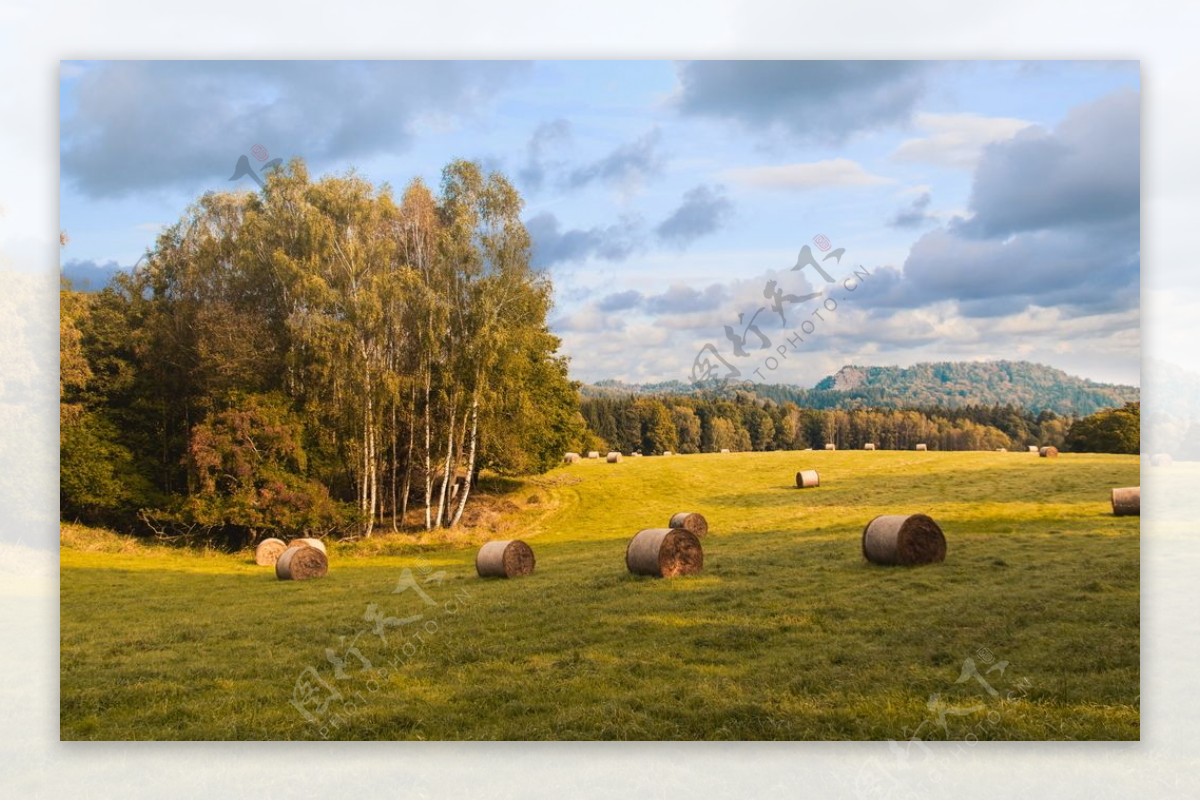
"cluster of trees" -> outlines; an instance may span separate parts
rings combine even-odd
[[[377,525],[454,526],[462,516],[480,469],[513,474],[545,471],[584,433],[577,392],[546,323],[551,288],[547,278],[529,268],[530,238],[520,219],[521,197],[504,177],[462,160],[446,166],[438,193],[414,180],[400,198],[354,174],[312,180],[299,159],[271,172],[261,193],[206,193],[164,234],[131,274],[122,274],[100,294],[80,294],[64,286],[61,299],[61,504],[64,517],[171,532],[194,531],[249,542],[266,532],[370,534]]]
[[[725,448],[743,451],[787,450],[824,447],[826,443],[853,449],[869,442],[885,449],[908,449],[921,442],[937,450],[989,450],[1002,447],[1015,450],[1033,444],[1115,452],[1136,452],[1136,412],[1134,418],[1133,451],[1113,450],[1081,434],[1073,440],[1069,434],[1093,418],[1074,421],[1046,409],[1036,414],[1011,405],[969,406],[958,408],[822,410],[802,407],[790,401],[779,403],[746,390],[728,395],[605,396],[583,399],[581,408],[589,430],[581,445],[586,450],[616,449],[627,452],[660,453],[667,450],[682,453],[711,452]]]

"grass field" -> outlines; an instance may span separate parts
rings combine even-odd
[[[1136,740],[1139,735],[1139,519],[1111,516],[1108,488],[1139,484],[1138,457],[1066,454],[1051,460],[1024,453],[851,452],[840,451],[646,457],[613,464],[586,460],[536,479],[497,483],[518,508],[494,525],[531,543],[537,555],[536,572],[520,581],[479,580],[473,572],[473,545],[417,544],[401,534],[330,546],[330,575],[316,582],[280,582],[245,553],[228,555],[145,546],[102,532],[64,525],[61,559],[61,735],[63,739],[1052,739]],[[641,528],[665,526],[671,512],[701,511],[710,521],[703,574],[669,581],[631,577],[623,566],[626,541]],[[915,568],[872,567],[860,556],[860,531],[875,514],[898,512],[926,512],[941,524],[949,545],[945,563]],[[794,473],[812,466],[822,473],[819,489],[794,490]]]

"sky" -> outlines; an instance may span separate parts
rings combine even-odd
[[[922,361],[1018,359],[1044,363],[1096,381],[1140,384],[1140,78],[1138,62],[633,61],[457,62],[114,61],[62,63],[60,71],[61,225],[71,239],[61,253],[62,270],[77,283],[99,287],[114,269],[129,269],[197,196],[208,191],[257,191],[253,174],[231,179],[242,156],[253,170],[275,158],[302,157],[314,174],[357,172],[400,190],[415,177],[435,186],[446,162],[466,157],[509,176],[524,198],[534,266],[549,273],[556,291],[550,322],[577,379],[651,382],[737,374],[742,379],[809,386],[845,365],[909,365]]]

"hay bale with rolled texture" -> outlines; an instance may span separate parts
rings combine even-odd
[[[535,566],[535,559],[532,549],[521,540],[499,540],[485,543],[478,551],[475,562],[478,575],[482,577],[514,578],[531,574]]]
[[[940,527],[929,517],[923,514],[905,515],[894,514],[878,516],[871,520],[865,528],[862,537],[862,551],[865,558],[872,563],[884,565],[917,565],[943,561],[946,553],[946,540]]]
[[[305,580],[323,577],[328,573],[328,559],[324,551],[306,544],[290,545],[280,556],[275,565],[277,578],[281,580]]]
[[[1135,487],[1115,488],[1111,490],[1111,500],[1112,508],[1114,516],[1140,516],[1140,485]]]
[[[1046,446],[1039,449],[1039,456],[1043,458],[1058,458],[1059,452],[1057,448],[1053,446]]]
[[[915,451],[927,451],[928,449],[926,443],[919,443],[915,445]]]
[[[670,528],[683,528],[694,534],[698,538],[704,537],[708,532],[708,525],[704,516],[698,513],[688,512],[678,512],[671,517],[668,524]]]
[[[796,473],[796,484],[797,488],[809,488],[819,486],[819,473],[815,470],[803,470]]]
[[[288,548],[294,547],[298,545],[307,545],[327,554],[327,550],[325,545],[322,540],[315,538],[298,538],[289,541],[287,544]]]
[[[701,572],[703,565],[703,554],[699,539],[691,532],[683,528],[658,528],[641,530],[631,539],[627,547],[626,562],[628,570],[633,574],[668,578]]]
[[[567,452],[564,457],[564,463],[569,464],[573,464],[579,462],[581,458],[580,454],[573,452]]]
[[[288,546],[283,540],[276,538],[267,538],[262,541],[256,546],[255,553],[255,564],[262,566],[272,566],[276,564],[280,555],[286,550]]]
[[[863,445],[863,449],[868,451],[872,451],[876,450],[876,445],[873,443],[866,443]]]
[[[600,455],[598,451],[589,451],[587,455],[587,459],[599,459]]]
[[[618,452],[614,451],[607,454],[606,459],[607,463],[618,463],[622,460],[622,455]]]

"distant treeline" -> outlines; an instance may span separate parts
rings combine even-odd
[[[588,440],[580,444],[584,449],[650,453],[677,452],[752,451],[820,449],[830,442],[840,448],[857,449],[870,442],[882,449],[910,449],[920,442],[935,450],[993,450],[997,448],[1022,449],[1029,445],[1051,445],[1066,450],[1137,453],[1138,403],[1077,420],[1047,410],[1036,414],[1011,405],[969,406],[954,408],[827,410],[804,408],[792,402],[779,403],[741,390],[728,397],[688,395],[606,397],[583,399],[582,412],[588,427]]]

